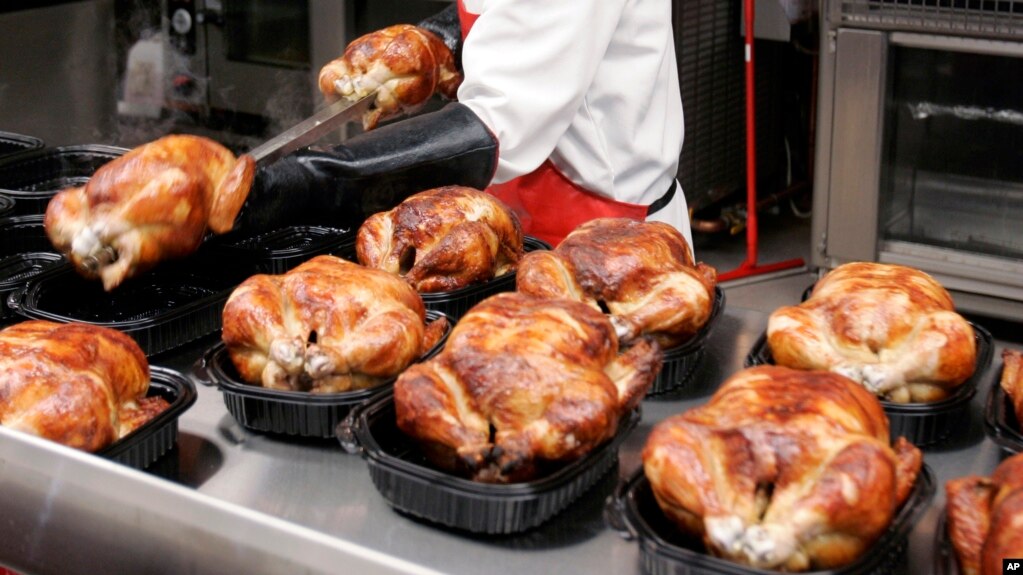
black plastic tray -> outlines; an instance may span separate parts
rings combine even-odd
[[[0,195],[0,218],[5,218],[13,215],[15,210],[15,203],[14,199],[6,196]]]
[[[340,393],[320,394],[298,391],[276,390],[246,383],[240,379],[223,342],[218,342],[207,350],[195,363],[192,372],[197,382],[204,385],[215,385],[221,390],[227,410],[244,427],[257,431],[296,436],[329,438],[334,437],[337,425],[348,415],[352,408],[366,402],[380,393],[392,390],[395,378],[375,387]],[[441,350],[453,325],[448,317],[448,330],[437,344],[426,353],[419,361],[431,358]],[[435,311],[427,311],[427,322],[447,316]]]
[[[1023,434],[1011,400],[1000,384],[1001,375],[1004,368],[1004,363],[992,383],[986,399],[985,412],[985,429],[989,437],[1004,450],[1012,454],[1023,452]]]
[[[181,414],[195,402],[197,397],[195,387],[188,378],[178,372],[162,367],[150,366],[151,379],[148,396],[161,396],[171,404],[168,408],[123,438],[96,453],[105,458],[139,469],[144,469],[157,460],[176,445],[178,434],[178,420]]]
[[[52,265],[56,265],[63,260],[61,256],[52,253],[40,252],[27,252],[0,258],[0,326],[18,317],[16,313],[7,306],[6,301],[10,295],[23,288],[28,281]]]
[[[935,529],[934,558],[934,564],[933,569],[934,575],[961,575],[955,550],[947,531],[947,508],[940,511]]]
[[[641,466],[633,475],[619,483],[614,494],[607,499],[604,514],[607,524],[625,538],[638,541],[643,571],[650,574],[723,575],[776,575],[778,571],[747,567],[708,554],[699,546],[695,547],[680,534],[676,526],[668,520],[656,502],[649,482]],[[934,474],[927,465],[923,465],[913,490],[887,530],[870,550],[853,563],[835,570],[822,570],[807,572],[816,575],[886,575],[902,572],[906,565],[907,538],[915,523],[925,511],[936,490]]]
[[[25,216],[14,216],[0,219],[0,257],[8,256],[28,252],[46,252],[60,254],[52,245],[45,231],[42,215],[27,215]]]
[[[393,393],[386,393],[353,410],[338,427],[338,440],[349,453],[361,452],[368,465],[372,481],[382,495],[396,510],[430,522],[473,533],[506,534],[522,532],[538,526],[551,519],[597,483],[600,478],[618,463],[618,446],[641,419],[639,409],[623,418],[613,439],[580,458],[539,479],[527,482],[504,484],[489,484],[472,481],[440,470],[430,465],[411,439],[397,428]]]
[[[456,321],[476,304],[490,296],[503,292],[515,291],[516,274],[511,272],[485,282],[452,290],[440,292],[421,293],[422,300],[427,308],[442,312]],[[551,250],[551,245],[537,238],[526,236],[523,240],[524,252]],[[358,263],[354,241],[346,250],[340,254],[344,259]]]
[[[950,438],[953,430],[962,428],[960,423],[969,410],[969,405],[992,359],[993,351],[993,337],[987,330],[980,326],[970,322],[975,334],[977,354],[974,374],[948,397],[938,401],[926,403],[897,403],[884,400],[880,401],[889,420],[891,439],[902,436],[918,447],[934,446]],[[765,331],[757,340],[745,360],[745,367],[760,365],[774,365]]]
[[[43,148],[45,145],[44,141],[38,138],[26,135],[10,132],[0,131],[0,158],[5,158],[12,155],[26,152]]]
[[[326,254],[332,255],[353,254],[355,237],[351,230],[316,226],[291,226],[260,234],[247,236],[224,236],[211,239],[202,248],[214,257],[228,258],[251,269],[252,273],[258,273],[278,275],[286,272],[314,256]]]
[[[217,331],[221,326],[223,308],[233,289],[247,277],[245,273],[228,265],[212,268],[215,263],[181,262],[168,262],[154,270],[129,280],[111,292],[104,292],[100,282],[83,278],[76,273],[69,262],[51,267],[31,279],[20,289],[8,297],[7,305],[23,317],[61,322],[82,322],[118,329],[134,338],[147,356],[158,354]]]
[[[50,199],[58,192],[66,188],[80,186],[86,183],[98,168],[129,151],[123,148],[101,145],[79,145],[65,147],[45,148],[8,157],[0,161],[0,194],[15,199],[15,215],[43,214]]]
[[[719,286],[715,286],[713,306],[710,316],[705,324],[692,339],[675,347],[664,350],[664,360],[662,368],[647,394],[648,396],[677,391],[684,391],[702,360],[704,348],[707,338],[725,306],[726,297],[723,291]]]

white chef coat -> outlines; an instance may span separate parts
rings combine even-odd
[[[458,91],[458,101],[470,108],[495,134],[499,143],[499,160],[493,183],[500,183],[532,172],[548,159],[572,182],[589,191],[626,203],[648,205],[665,195],[676,175],[683,138],[683,116],[671,23],[671,3],[667,0],[462,0],[465,11],[479,15],[463,43],[462,58],[464,80]],[[680,230],[692,246],[688,212],[683,192],[678,188],[671,202],[647,219],[668,222]]]

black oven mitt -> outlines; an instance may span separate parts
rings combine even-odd
[[[496,168],[498,147],[496,138],[476,115],[464,105],[452,103],[439,110],[392,123],[352,138],[343,144],[323,152],[306,150],[294,153],[257,171],[253,186],[231,230],[249,235],[290,225],[322,225],[355,229],[371,214],[391,209],[413,193],[446,185],[459,185],[483,189],[489,184]]]

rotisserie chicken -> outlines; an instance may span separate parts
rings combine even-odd
[[[888,423],[879,401],[855,382],[835,373],[805,371],[775,366],[763,366],[746,369],[728,379],[706,404],[661,421],[652,431],[643,450],[644,470],[660,508],[684,533],[702,540],[710,553],[744,565],[788,571],[835,568],[855,561],[879,538],[910,493],[923,460],[920,451],[902,438],[890,447]]]
[[[1011,401],[1018,422],[1023,422],[1023,352],[1009,349],[1004,349],[1002,353],[1003,365],[1002,373],[1000,379],[1000,386]]]
[[[89,278],[100,278],[106,290],[112,290],[124,280],[150,268],[162,260],[186,256],[198,248],[208,228],[217,234],[229,231],[251,188],[255,167],[253,159],[244,155],[236,159],[230,151],[214,141],[199,136],[173,135],[138,147],[98,169],[85,186],[60,191],[48,204],[44,221],[45,229],[53,245],[69,258],[79,272]]]
[[[462,78],[455,66],[452,54],[440,38],[427,30],[412,25],[398,24],[364,35],[350,43],[342,56],[326,64],[321,70],[319,77],[319,90],[329,99],[345,98],[355,101],[377,90],[374,107],[363,116],[363,125],[366,130],[373,129],[380,121],[404,112],[409,113],[419,109],[435,92],[454,100]]]
[[[974,373],[977,355],[974,332],[969,323],[955,311],[951,297],[943,287],[927,274],[905,266],[861,262],[842,265],[830,272],[816,284],[810,298],[799,305],[779,308],[768,318],[767,341],[776,364],[801,369],[823,369],[842,374],[858,382],[883,399],[899,403],[936,401],[946,397]]]
[[[710,317],[715,299],[716,271],[704,263],[695,264],[688,245],[683,235],[670,225],[656,222],[639,222],[622,218],[600,218],[579,226],[552,251],[535,251],[524,256],[517,271],[517,290],[537,297],[570,299],[583,302],[596,310],[607,309],[621,341],[627,342],[641,336],[653,336],[666,349],[691,339]]]
[[[144,353],[130,337],[113,329],[87,324],[63,324],[40,320],[31,320],[10,326],[0,332],[0,425],[46,438],[68,446],[92,452],[102,449],[133,431],[170,406],[163,397],[146,397],[149,385],[149,367]]]
[[[620,418],[636,406],[659,371],[662,360],[661,350],[653,340],[643,340],[619,356],[614,330],[604,315],[576,301],[538,299],[512,291],[492,296],[473,307],[455,326],[443,351],[429,361],[411,366],[396,380],[394,398],[399,429],[419,441],[428,457],[439,467],[484,482],[510,482],[530,480],[548,464],[560,464],[581,457],[615,435]]]
[[[946,483],[947,505],[947,532],[955,550],[961,572],[965,575],[1000,575],[1004,573],[1002,559],[1023,557],[1023,454],[1017,454],[999,463],[991,477],[969,476],[951,480]]]
[[[421,293],[448,291],[488,280],[514,270],[523,252],[523,236],[518,218],[501,201],[487,193],[461,186],[448,186],[421,192],[410,197],[391,210],[374,214],[361,225],[357,235],[357,257],[361,264],[402,276]]]
[[[447,329],[447,322],[443,317],[426,324],[425,309],[419,294],[398,277],[378,270],[369,269],[333,256],[317,256],[282,275],[257,275],[249,278],[234,290],[224,308],[222,337],[234,365],[243,381],[274,389],[332,393],[372,387],[396,376],[439,341]]]

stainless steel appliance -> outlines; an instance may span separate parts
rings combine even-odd
[[[222,110],[277,120],[286,126],[311,114],[320,99],[315,85],[320,66],[342,53],[347,43],[346,23],[349,18],[349,3],[337,0],[164,0],[165,71],[167,107],[200,113]]]
[[[825,0],[823,12],[813,229],[815,248],[812,263],[826,270],[852,260],[870,260],[910,265],[927,271],[953,291],[960,309],[1019,320],[1023,315],[1023,163],[1020,151],[1023,140],[1023,11],[1023,1],[953,0]]]

